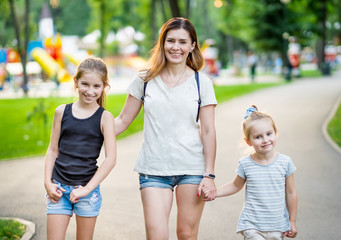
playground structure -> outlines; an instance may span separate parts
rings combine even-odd
[[[66,82],[72,80],[72,77],[70,73],[62,66],[45,50],[41,48],[37,47],[31,51],[31,53],[32,57],[35,61],[39,63],[39,64],[50,79],[54,79],[58,81],[59,83],[62,82]],[[65,55],[69,57],[71,55]]]
[[[58,84],[63,82],[67,82],[72,81],[72,77],[73,73],[67,70],[67,66],[71,64],[76,68],[80,61],[71,55],[62,52],[61,36],[58,34],[53,38],[48,38],[43,41],[33,41],[29,42],[28,51],[28,62],[26,66],[28,76],[34,75],[45,80],[49,79],[52,80]],[[23,71],[21,64],[20,57],[16,50],[12,49],[4,50],[3,48],[2,55],[0,61],[6,70],[10,78],[22,77]]]

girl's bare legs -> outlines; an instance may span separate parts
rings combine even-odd
[[[147,240],[167,240],[169,237],[169,217],[172,205],[173,199],[173,193],[171,189],[165,188],[160,188],[148,187],[141,190],[141,197],[143,205],[144,212],[145,224]]]
[[[98,217],[86,217],[76,216],[77,231],[76,235],[76,239],[79,240],[92,240],[93,238],[94,231],[97,218]]]
[[[176,196],[178,212],[177,213],[177,236],[179,240],[196,240],[199,228],[200,221],[204,206],[205,202],[203,201],[202,197],[198,197],[197,194],[198,185],[188,184],[184,184],[182,185],[178,185],[176,189]]]
[[[70,220],[70,216],[69,215],[49,214],[47,216],[47,239],[50,240],[65,240],[66,232]]]

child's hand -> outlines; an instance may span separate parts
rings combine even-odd
[[[290,222],[291,226],[291,230],[288,231],[283,234],[283,237],[295,238],[298,232],[297,231],[296,224],[294,222]]]
[[[59,184],[50,183],[45,185],[45,187],[47,194],[48,199],[53,203],[57,203],[62,196],[63,193],[61,193],[66,191],[66,190],[58,185]]]
[[[202,193],[204,194],[204,201],[211,201],[215,199],[215,196],[214,198],[210,198],[210,193],[211,195],[212,189],[209,187],[205,187],[202,189]]]
[[[91,191],[86,187],[80,186],[76,186],[76,190],[75,188],[70,194],[70,201],[74,203],[78,202],[80,197],[81,198],[87,196]]]
[[[204,177],[200,184],[198,190],[198,197],[202,195],[200,194],[204,194],[204,201],[211,201],[215,199],[216,195],[216,187],[213,179],[205,178]]]

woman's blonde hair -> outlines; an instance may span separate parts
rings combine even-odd
[[[273,128],[276,134],[277,134],[277,129],[273,119],[271,116],[263,112],[259,112],[257,107],[254,105],[253,105],[247,109],[246,114],[244,117],[243,127],[243,131],[245,139],[250,140],[250,133],[253,125],[252,124],[253,121],[265,118],[267,118],[271,120]]]
[[[192,42],[190,43],[195,43],[195,46],[192,52],[188,55],[186,63],[189,67],[196,71],[198,71],[202,69],[204,65],[204,59],[200,49],[199,43],[197,37],[196,31],[192,23],[187,19],[180,17],[176,17],[169,20],[162,26],[159,37],[157,43],[151,51],[151,56],[148,61],[147,68],[140,71],[140,75],[145,81],[149,81],[159,75],[164,68],[167,60],[165,56],[164,44],[167,33],[171,30],[178,29],[182,29],[186,30],[189,34]]]
[[[103,90],[100,97],[97,99],[97,103],[102,107],[105,108],[106,104],[106,93],[105,89],[106,87],[110,87],[109,83],[107,66],[105,62],[102,59],[94,57],[88,57],[82,61],[78,67],[76,72],[74,76],[75,82],[75,88],[77,88],[77,83],[78,81],[84,74],[89,73],[96,72],[100,77],[103,83]]]

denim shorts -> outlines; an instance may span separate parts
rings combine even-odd
[[[78,216],[85,217],[95,217],[99,215],[99,211],[102,203],[102,197],[100,192],[100,188],[99,184],[91,193],[89,193],[86,197],[80,198],[78,202],[74,203],[70,201],[70,193],[77,187],[63,184],[53,180],[53,182],[66,190],[61,197],[57,203],[53,203],[48,199],[47,203],[47,207],[46,214],[59,214],[72,216],[73,212]]]
[[[141,190],[148,187],[163,188],[168,188],[172,190],[173,191],[175,186],[185,184],[192,184],[199,185],[204,176],[200,175],[182,175],[168,176],[164,176],[148,175],[140,173],[139,180],[140,186],[140,190]]]

